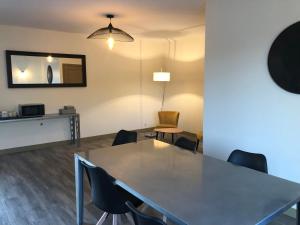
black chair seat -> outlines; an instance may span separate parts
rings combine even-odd
[[[264,173],[268,173],[267,159],[266,158],[263,154],[260,154],[252,153],[240,150],[234,150],[230,155],[227,161],[234,164],[256,170]]]
[[[131,202],[135,207],[138,207],[142,205],[143,203],[143,201],[142,201],[124,189],[117,185],[115,185],[115,186],[117,190],[121,195],[124,198],[122,199],[126,199],[126,200]]]
[[[180,137],[175,143],[175,146],[177,146],[181,148],[195,152],[196,151],[197,143],[196,141],[192,141],[184,137]]]
[[[135,224],[136,225],[167,225],[166,223],[159,219],[151,216],[146,215],[137,210],[131,202],[127,201],[126,204],[130,210],[134,220]]]
[[[130,143],[137,142],[137,132],[133,131],[120,130],[117,134],[113,142],[112,146],[120,145]]]
[[[143,202],[136,198],[132,195],[120,187],[115,184],[115,179],[106,172],[106,171],[99,167],[94,167],[90,166],[83,162],[82,164],[86,171],[91,188],[91,192],[92,200],[93,204],[103,211],[112,214],[124,214],[129,212],[129,208],[126,206],[125,202],[129,200],[133,202],[136,207],[140,206]]]

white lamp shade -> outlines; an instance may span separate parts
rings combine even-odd
[[[157,81],[168,82],[170,81],[170,72],[154,72],[153,75],[153,81]]]

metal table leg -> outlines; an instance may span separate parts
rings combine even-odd
[[[297,220],[296,224],[299,225],[300,225],[300,202],[298,202],[297,205]]]
[[[164,132],[161,132],[160,131],[161,135],[160,139],[163,140],[164,140],[165,134]]]
[[[76,120],[75,124],[76,132],[76,141],[78,148],[80,145],[80,134],[81,136],[80,131],[80,116],[78,113],[75,117],[75,122]]]
[[[75,142],[75,123],[74,116],[72,116],[69,118],[70,122],[70,134],[71,138],[70,136],[71,142],[69,143],[74,144]]]
[[[75,168],[75,178],[76,196],[76,215],[77,225],[82,225],[83,223],[84,208],[83,205],[84,200],[83,183],[83,168],[80,161],[79,157],[76,155],[74,156]]]

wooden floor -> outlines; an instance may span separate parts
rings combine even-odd
[[[80,148],[68,145],[45,148],[37,150],[0,156],[0,225],[76,225],[75,206],[74,169],[73,160],[73,153],[108,146],[112,143],[113,138],[108,138],[91,141],[83,141]],[[88,182],[86,181],[85,198],[85,224],[88,225],[96,224],[102,212],[98,210],[90,203]],[[271,224],[277,225],[289,225],[296,224],[295,220],[287,216],[283,216]],[[127,225],[126,218],[122,218],[119,224]],[[138,139],[144,139],[144,135],[140,134]],[[105,223],[111,225],[111,218]]]

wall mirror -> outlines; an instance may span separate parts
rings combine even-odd
[[[86,62],[85,55],[64,54],[56,53],[30,52],[6,50],[7,75],[8,87],[11,88],[23,88],[46,87],[86,87]]]

